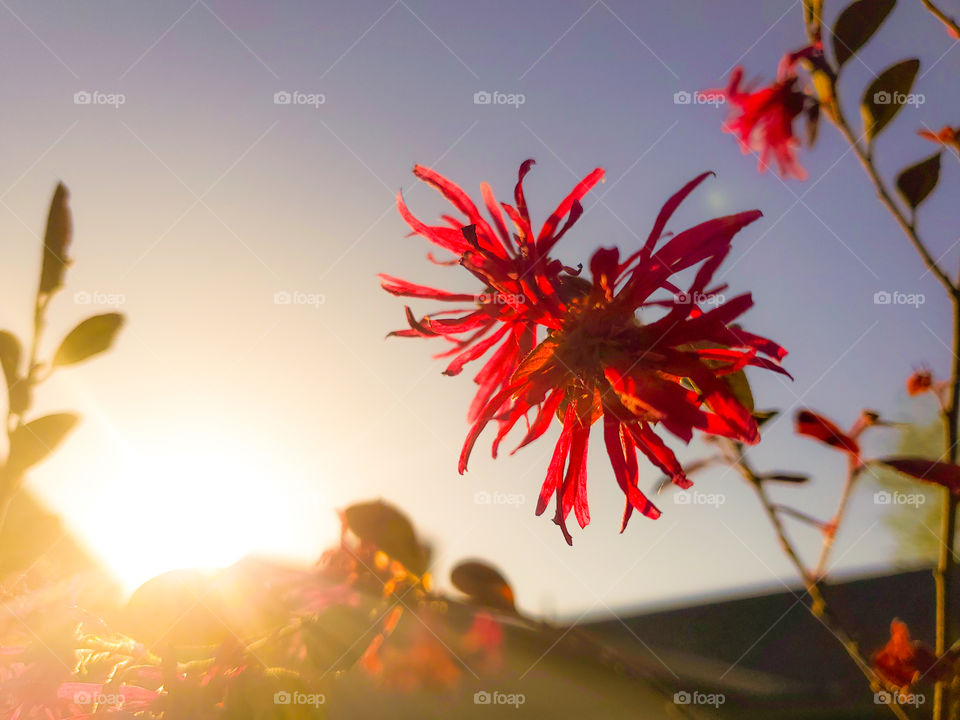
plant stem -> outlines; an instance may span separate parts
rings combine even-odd
[[[826,567],[835,539],[837,530],[846,510],[858,472],[852,463],[849,467],[844,487],[837,509],[824,534],[821,552],[814,573],[814,578],[822,578],[826,571]]]
[[[954,38],[960,40],[960,25],[951,17],[947,15],[930,0],[921,0],[924,7],[942,23],[943,23]]]
[[[943,406],[943,416],[945,432],[946,460],[954,464],[957,458],[958,416],[960,409],[960,288],[939,266],[917,233],[913,216],[908,218],[895,202],[876,169],[869,148],[865,149],[853,132],[836,100],[831,103],[832,113],[826,113],[849,144],[871,181],[880,200],[901,228],[929,271],[944,287],[952,303],[953,311],[953,354],[951,375],[949,382],[949,399]],[[936,600],[936,651],[938,656],[943,654],[953,641],[954,631],[950,608],[951,582],[954,564],[953,550],[956,531],[957,498],[944,488],[938,562],[934,573]],[[935,687],[933,710],[933,720],[946,720],[950,704],[948,682],[938,682]]]
[[[882,688],[883,684],[861,652],[858,644],[846,630],[842,623],[831,612],[822,591],[822,578],[808,571],[790,540],[778,515],[775,504],[771,502],[761,479],[743,455],[741,449],[731,442],[727,447],[733,451],[728,460],[753,487],[764,510],[773,527],[779,543],[804,582],[805,588],[813,604],[808,608],[840,642],[849,656],[870,684],[872,689]],[[888,693],[887,707],[900,720],[909,720],[907,714],[895,701],[893,693]]]

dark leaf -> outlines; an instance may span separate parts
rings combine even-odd
[[[909,59],[892,66],[881,73],[868,87],[861,102],[861,111],[867,137],[870,142],[879,134],[894,117],[906,101],[919,68],[919,59]]]
[[[69,263],[67,254],[72,235],[72,222],[68,203],[69,193],[63,183],[58,183],[50,205],[44,241],[44,249],[39,288],[39,292],[48,294],[62,287],[65,270]]]
[[[833,48],[838,67],[842,67],[872,36],[876,32],[895,5],[895,0],[857,0],[843,10],[835,23],[833,30]]]
[[[124,316],[118,313],[108,313],[88,318],[75,327],[62,342],[54,357],[53,363],[55,367],[73,364],[87,359],[110,348],[116,336],[124,322]]]
[[[914,210],[923,202],[936,186],[939,178],[941,161],[941,153],[937,153],[909,167],[900,173],[897,178],[897,187],[905,202]]]
[[[345,517],[348,528],[362,540],[370,542],[389,556],[402,564],[411,572],[421,576],[427,569],[428,554],[417,538],[413,526],[404,514],[392,506],[382,501],[374,501],[352,505],[345,510]]]
[[[820,111],[820,103],[812,103],[807,110],[806,140],[807,146],[811,148],[815,145],[818,135]]]
[[[940,485],[948,488],[953,494],[960,494],[960,466],[948,463],[932,461],[924,458],[901,456],[903,457],[891,457],[879,459],[878,462],[902,473],[924,482]]]
[[[22,352],[20,342],[13,334],[6,331],[0,331],[0,363],[8,387],[12,386],[16,381],[18,377],[18,371]]]
[[[58,413],[39,418],[14,429],[10,436],[10,448],[7,469],[16,476],[44,459],[57,448],[80,419],[77,415],[70,413]]]
[[[478,604],[508,611],[514,611],[514,594],[509,584],[500,572],[493,567],[481,561],[466,561],[458,564],[451,572],[451,580],[454,586]]]
[[[772,481],[799,484],[808,482],[810,478],[806,475],[782,473],[772,473],[760,476],[760,479],[764,481]]]

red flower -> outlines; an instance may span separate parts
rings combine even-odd
[[[603,418],[605,444],[619,485],[626,497],[623,528],[634,510],[654,519],[661,513],[638,488],[638,450],[683,489],[691,484],[672,451],[653,430],[659,424],[687,443],[695,429],[753,444],[759,440],[757,424],[749,411],[741,405],[722,376],[752,365],[783,372],[777,362],[787,353],[777,344],[729,325],[753,304],[749,293],[724,302],[719,288],[707,289],[712,276],[729,251],[734,234],[761,216],[757,210],[711,220],[678,234],[657,250],[665,225],[680,202],[711,173],[703,173],[674,195],[663,207],[644,247],[622,261],[618,248],[596,250],[590,262],[592,282],[567,283],[563,313],[550,318],[550,333],[521,363],[502,390],[485,404],[471,429],[461,454],[460,471],[465,471],[471,450],[484,427],[495,418],[501,423],[493,449],[518,421],[536,411],[518,450],[544,434],[556,414],[564,423],[540,495],[536,513],[541,514],[555,496],[557,522],[569,544],[573,542],[564,522],[573,509],[581,528],[589,523],[586,478],[586,461],[591,424]],[[670,281],[673,275],[703,262],[685,294]],[[637,311],[649,312],[655,307],[666,308],[659,318],[640,322]],[[668,299],[653,300],[651,296],[663,288],[674,294]],[[704,312],[698,304],[720,298],[718,306]],[[759,352],[775,360],[758,357]]]
[[[823,443],[848,453],[852,462],[859,463],[860,453],[860,448],[856,438],[862,427],[855,427],[856,433],[845,433],[837,425],[827,418],[809,410],[800,410],[795,417],[795,430],[798,434],[808,436],[818,440]]]
[[[951,147],[960,153],[960,128],[953,128],[946,126],[936,133],[925,129],[922,129],[917,132],[920,137],[947,147]]]
[[[801,180],[806,179],[806,171],[797,163],[795,149],[801,142],[794,133],[793,125],[795,118],[805,111],[816,107],[816,103],[797,87],[798,81],[795,66],[800,59],[810,57],[819,52],[818,48],[812,46],[787,55],[781,61],[776,82],[759,90],[741,86],[744,70],[738,66],[732,71],[727,87],[721,91],[733,108],[730,116],[723,126],[724,130],[736,136],[744,153],[758,153],[758,171],[763,172],[768,168],[771,157],[775,160],[781,177],[794,177]]]
[[[943,679],[949,672],[945,665],[938,666],[936,656],[932,649],[918,641],[912,641],[906,624],[896,619],[891,622],[890,632],[891,636],[887,644],[874,654],[872,662],[876,672],[892,686],[901,689],[907,688],[925,677],[932,681]]]
[[[458,186],[427,167],[415,166],[414,175],[438,189],[464,217],[443,216],[446,225],[428,226],[412,215],[398,192],[397,208],[414,232],[455,255],[455,260],[440,264],[460,264],[483,283],[480,293],[457,293],[419,285],[387,275],[380,274],[382,288],[395,295],[459,303],[470,302],[472,307],[438,312],[418,320],[406,307],[409,328],[390,334],[408,337],[443,337],[455,346],[437,357],[454,356],[443,374],[458,375],[466,364],[493,351],[474,379],[479,388],[468,415],[471,422],[498,391],[503,389],[519,363],[537,345],[537,325],[555,329],[565,309],[566,286],[578,272],[548,257],[550,251],[582,214],[580,200],[605,174],[600,167],[588,174],[557,207],[535,235],[524,195],[523,180],[535,161],[529,159],[521,165],[514,193],[515,205],[498,203],[486,182],[480,188],[492,224],[481,215],[476,206]],[[503,216],[504,211],[514,226],[515,233],[509,233]]]
[[[906,389],[909,396],[916,396],[931,390],[933,386],[933,378],[931,370],[921,369],[913,372],[908,378],[906,382]]]

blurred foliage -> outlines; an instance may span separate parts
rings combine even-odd
[[[557,706],[558,692],[566,693],[575,707],[600,709],[606,718],[641,699],[653,718],[664,718],[668,700],[619,656],[575,630],[548,626],[516,613],[512,589],[499,569],[472,559],[454,566],[453,583],[467,595],[458,599],[432,590],[421,539],[406,514],[380,500],[353,505],[341,513],[342,535],[313,568],[293,568],[251,558],[217,573],[188,570],[166,573],[142,585],[121,609],[102,604],[80,608],[69,598],[38,593],[22,598],[16,616],[0,616],[0,718],[74,720],[105,716],[151,720],[286,720],[328,717],[383,717],[386,706],[394,717],[464,717],[490,710],[473,698],[485,686],[504,689],[537,666],[553,680],[559,673],[564,690],[545,690],[524,716],[538,716]],[[415,573],[397,558],[401,555],[415,564]],[[585,684],[586,692],[569,683],[574,678]],[[609,696],[598,700],[595,689],[602,688]]]
[[[879,465],[874,465],[870,476],[874,478],[881,492],[885,491],[890,494],[919,495],[923,497],[922,504],[891,504],[883,507],[883,519],[897,540],[894,562],[903,566],[930,565],[936,563],[939,545],[939,527],[943,495],[940,489],[914,480],[902,474]],[[938,416],[932,420],[909,423],[902,426],[895,447],[895,454],[931,458],[942,457],[944,432],[942,419]]]

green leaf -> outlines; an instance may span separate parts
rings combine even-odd
[[[43,460],[57,448],[79,421],[79,417],[71,413],[58,413],[39,418],[16,428],[10,433],[10,445],[7,470],[16,476]]]
[[[458,564],[451,572],[451,581],[454,586],[478,604],[508,611],[514,611],[514,595],[512,589],[507,581],[499,571],[487,563],[479,561],[466,561]]]
[[[109,313],[90,317],[83,321],[72,330],[61,343],[54,357],[53,363],[55,367],[68,365],[83,361],[110,348],[117,334],[124,323],[124,316],[118,313]]]
[[[895,0],[857,0],[843,10],[835,23],[833,30],[833,48],[838,67],[842,67],[876,32],[895,5]]]
[[[867,137],[870,143],[879,134],[894,117],[906,101],[919,68],[919,60],[914,58],[900,62],[884,70],[868,87],[861,102],[861,112]]]
[[[39,292],[49,294],[62,287],[64,275],[69,262],[67,253],[72,236],[72,221],[68,203],[69,193],[63,183],[58,183],[50,205],[44,241],[44,250],[39,288]]]
[[[939,178],[941,162],[941,155],[939,152],[905,169],[898,175],[896,183],[901,196],[908,205],[914,210],[924,201],[937,185]]]
[[[362,540],[368,541],[392,558],[402,564],[411,572],[421,576],[427,569],[428,554],[417,538],[412,524],[404,514],[392,506],[382,501],[374,501],[352,505],[345,510],[345,516],[347,527]]]
[[[757,422],[758,426],[762,426],[779,415],[781,411],[777,410],[755,410],[752,414]]]
[[[752,413],[754,409],[754,400],[750,386],[743,369],[724,376],[722,378],[729,386],[734,396],[740,404]]]
[[[22,351],[20,342],[12,333],[5,331],[0,331],[0,363],[8,387],[12,386],[16,381],[18,377],[18,373]]]

